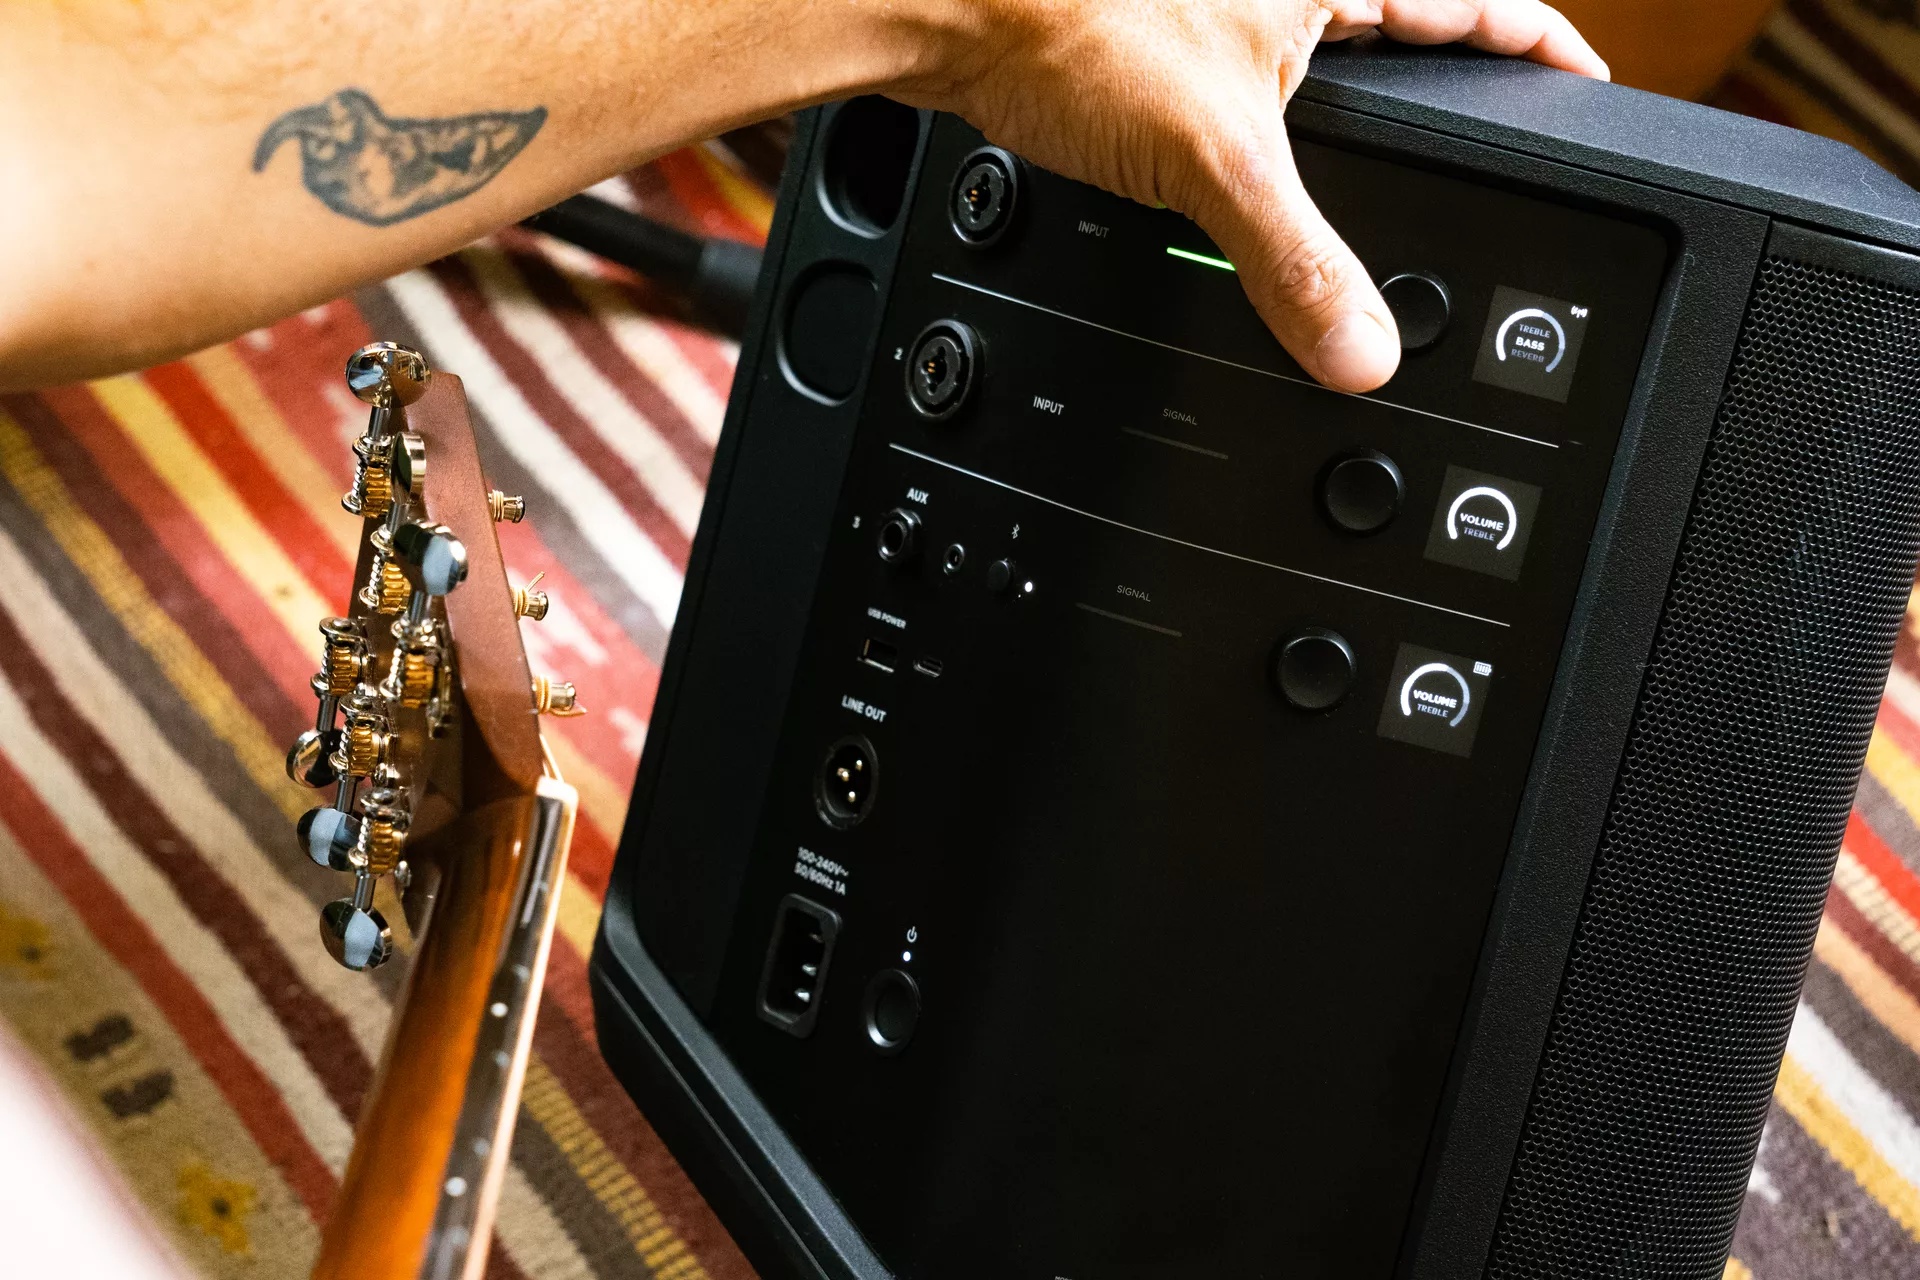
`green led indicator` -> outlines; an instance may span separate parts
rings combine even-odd
[[[1237,271],[1232,263],[1224,259],[1212,257],[1175,247],[1170,246],[1166,249],[1169,255],[1231,272]]]

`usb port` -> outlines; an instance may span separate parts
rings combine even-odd
[[[915,671],[926,676],[936,678],[940,677],[944,669],[944,663],[941,659],[930,656],[923,656],[915,661],[914,666]]]
[[[887,673],[892,673],[897,669],[898,653],[896,646],[881,640],[869,638],[863,642],[859,652],[859,662]]]

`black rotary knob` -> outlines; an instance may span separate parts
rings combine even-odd
[[[1273,675],[1276,688],[1289,704],[1302,711],[1321,712],[1331,710],[1343,700],[1351,688],[1357,669],[1357,661],[1349,643],[1336,632],[1322,628],[1307,628],[1285,639],[1276,650]]]
[[[1360,535],[1375,533],[1387,526],[1397,514],[1405,495],[1404,479],[1397,465],[1385,454],[1370,449],[1335,459],[1323,473],[1320,494],[1323,511],[1335,526],[1349,533]]]
[[[1403,350],[1420,351],[1432,346],[1443,336],[1450,318],[1450,296],[1443,282],[1432,276],[1418,273],[1405,273],[1391,278],[1381,286],[1381,293],[1395,319]]]

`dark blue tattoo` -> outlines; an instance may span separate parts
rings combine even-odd
[[[304,186],[333,211],[372,226],[385,227],[426,213],[463,198],[487,184],[530,142],[548,117],[544,106],[521,112],[490,112],[435,119],[390,118],[363,90],[348,87],[321,102],[284,113],[265,130],[256,149],[252,168],[262,172],[285,141],[299,141]]]

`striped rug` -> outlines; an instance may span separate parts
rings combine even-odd
[[[510,574],[521,583],[544,571],[554,610],[525,633],[534,667],[576,681],[591,715],[547,726],[562,771],[581,791],[582,811],[493,1257],[497,1277],[743,1280],[752,1271],[602,1063],[594,1042],[585,966],[728,391],[735,349],[679,322],[646,286],[556,242],[514,230],[362,294],[145,374],[0,400],[0,1014],[45,1065],[193,1266],[210,1277],[295,1277],[309,1268],[389,1020],[398,965],[369,981],[339,969],[317,944],[316,909],[343,885],[297,856],[289,825],[314,800],[282,775],[284,745],[311,721],[318,618],[339,611],[349,587],[357,524],[338,507],[365,412],[341,382],[344,355],[375,336],[410,342],[466,381],[489,479],[528,500],[530,519],[500,532]],[[598,193],[714,234],[763,237],[772,206],[733,152],[717,144],[677,153]]]
[[[497,1277],[744,1279],[752,1272],[597,1056],[584,967],[672,619],[735,351],[683,325],[648,287],[556,242],[512,231],[354,297],[148,373],[0,400],[0,1014],[35,1053],[194,1267],[209,1277],[295,1277],[311,1262],[390,1014],[395,972],[367,980],[339,971],[314,942],[315,909],[341,887],[295,854],[288,831],[310,799],[281,775],[283,745],[310,721],[317,620],[345,598],[355,526],[337,507],[363,414],[339,380],[344,354],[375,336],[411,342],[466,380],[491,480],[529,498],[530,520],[501,532],[510,572],[523,581],[544,570],[556,607],[528,636],[535,666],[578,682],[593,715],[549,726],[563,772],[580,787],[584,808],[494,1252]],[[1902,642],[1728,1275],[1776,1280],[1920,1276],[1920,610]],[[1793,0],[1721,91],[1722,103],[1842,135],[1914,180],[1920,172],[1919,0]],[[761,236],[771,207],[734,152],[716,143],[670,156],[600,193],[713,233]]]

